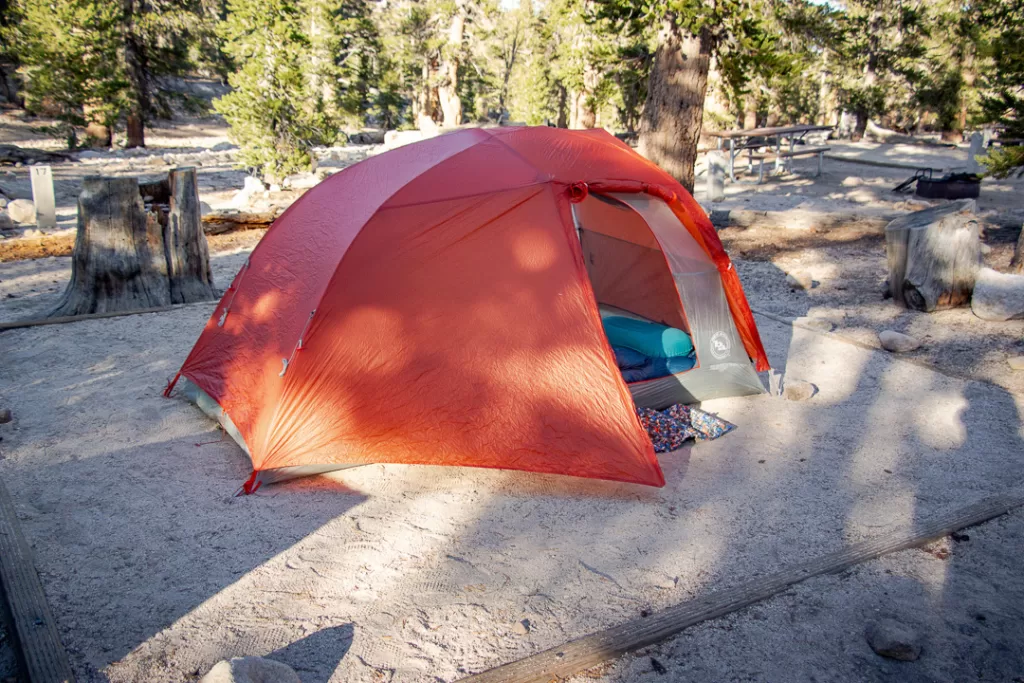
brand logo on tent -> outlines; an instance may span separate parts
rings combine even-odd
[[[710,338],[710,350],[713,357],[719,360],[722,360],[729,356],[731,349],[731,341],[724,331],[718,331]]]

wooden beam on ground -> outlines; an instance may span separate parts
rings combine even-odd
[[[765,577],[749,581],[620,625],[612,627],[525,658],[463,679],[464,683],[539,683],[570,676],[627,653],[664,640],[695,624],[731,613],[781,593],[791,586],[813,577],[838,572],[889,553],[916,547],[955,531],[987,521],[1024,505],[1024,490],[1015,490],[980,501],[973,505],[945,513],[911,526],[858,543],[819,557],[796,563]]]
[[[216,305],[218,300],[205,301],[159,307],[155,307],[124,311],[118,311],[88,314],[73,316],[61,316],[49,318],[31,319],[7,322],[0,322],[0,332],[7,330],[78,322],[90,320],[153,313],[158,313],[171,311],[190,306],[201,305]]]
[[[14,633],[30,683],[73,683],[74,679],[66,653],[62,644],[34,565],[31,550],[21,531],[12,501],[5,486],[0,481],[0,579],[13,624]]]
[[[799,209],[780,211],[760,211],[741,209],[731,210],[712,210],[709,217],[715,228],[721,229],[730,227],[811,230],[822,230],[856,225],[861,228],[875,230],[882,233],[888,223],[907,212],[881,214],[858,212],[828,212]]]
[[[202,217],[203,229],[206,234],[214,235],[239,230],[267,228],[281,215],[282,210],[278,210],[262,212],[248,212],[231,210],[209,212]]]

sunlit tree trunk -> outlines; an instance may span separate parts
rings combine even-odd
[[[465,30],[466,14],[465,0],[456,0],[456,10],[451,20],[444,60],[441,66],[441,80],[438,90],[438,96],[443,117],[443,126],[448,127],[456,127],[462,123],[462,103],[458,91],[458,73]]]
[[[681,182],[689,191],[693,190],[698,140],[700,136],[712,45],[709,29],[704,28],[698,36],[676,26],[673,15],[669,14],[664,20],[658,36],[658,43],[649,79],[648,92],[640,127],[638,151]]]

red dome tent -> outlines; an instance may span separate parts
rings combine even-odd
[[[661,486],[664,478],[633,405],[762,391],[753,368],[767,369],[767,359],[735,271],[706,215],[679,183],[603,130],[573,131],[543,128],[465,129],[393,150],[349,167],[306,193],[275,222],[233,281],[166,393],[184,376],[188,395],[220,422],[250,456],[254,472],[244,488],[250,493],[263,483],[366,463],[399,463],[491,467],[573,475]],[[598,302],[681,327],[693,335],[698,367],[685,374],[627,387],[602,330]],[[701,320],[714,321],[704,334]]]

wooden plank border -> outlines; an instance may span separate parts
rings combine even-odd
[[[664,640],[695,624],[731,613],[776,595],[793,585],[812,577],[838,572],[883,555],[918,546],[955,531],[999,517],[1024,504],[1024,490],[1014,490],[1007,493],[987,498],[970,506],[944,513],[906,528],[853,544],[834,552],[794,564],[768,576],[748,581],[666,609],[643,618],[630,621],[463,679],[467,683],[522,683],[545,682],[572,675],[624,654]]]
[[[62,644],[34,565],[31,550],[20,529],[13,503],[5,486],[0,481],[0,579],[14,630],[14,636],[30,683],[73,683],[74,679],[66,653]]]
[[[87,314],[75,316],[63,316],[48,318],[30,319],[0,323],[0,332],[8,330],[50,325],[65,324],[97,319],[109,318],[143,314],[168,312],[182,308],[201,305],[215,305],[219,302],[219,298],[205,301],[176,304],[168,306],[147,308],[125,311],[119,311]]]

